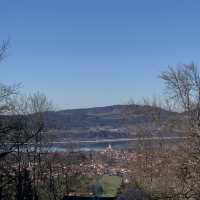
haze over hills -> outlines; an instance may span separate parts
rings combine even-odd
[[[160,136],[176,136],[181,134],[179,133],[165,131],[162,131],[158,124],[155,122],[155,118],[159,118],[159,121],[163,124],[172,118],[176,117],[181,114],[173,112],[167,111],[163,109],[157,107],[136,105],[112,105],[114,106],[99,107],[83,109],[76,109],[56,111],[54,112],[52,111],[45,113],[46,128],[51,130],[51,137],[55,140],[85,140],[92,139],[90,140],[106,139],[129,138],[137,137],[136,136],[138,133],[138,127],[148,127],[148,131],[147,136],[151,133],[151,135]]]

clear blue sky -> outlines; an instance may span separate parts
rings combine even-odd
[[[24,92],[42,91],[60,108],[70,108],[100,106],[125,103],[131,98],[137,100],[147,96],[163,94],[163,84],[158,78],[158,74],[170,65],[174,66],[181,63],[187,63],[193,61],[199,64],[200,58],[200,0],[194,0],[13,0],[0,0],[0,40],[11,37],[11,45],[7,59],[0,66],[1,72],[0,81],[7,84],[22,82]]]

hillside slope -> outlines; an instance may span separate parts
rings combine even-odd
[[[121,105],[113,105],[115,106],[100,107],[83,109],[65,110],[58,111],[54,112],[49,112],[45,113],[46,128],[51,130],[51,137],[61,140],[70,139],[74,140],[95,139],[113,139],[118,138],[133,137],[137,134],[138,126],[147,128],[156,134],[157,131],[160,127],[155,123],[155,119],[159,118],[160,125],[164,123],[171,118],[177,117],[178,113],[170,112],[157,107],[145,106],[133,105],[129,106]],[[167,136],[173,134],[165,132],[161,134]]]

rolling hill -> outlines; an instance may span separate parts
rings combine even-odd
[[[45,113],[45,121],[46,127],[50,133],[50,137],[56,140],[69,140],[107,139],[124,138],[128,138],[135,137],[138,133],[138,128],[144,128],[149,131],[145,134],[163,135],[165,136],[178,135],[179,133],[164,131],[162,129],[162,125],[168,122],[169,119],[176,118],[179,114],[174,112],[170,112],[163,109],[157,107],[136,105],[115,105],[111,106],[80,109],[76,109],[56,111],[52,111]]]

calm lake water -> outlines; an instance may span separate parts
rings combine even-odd
[[[129,148],[133,149],[137,149],[141,144],[146,146],[148,148],[157,148],[161,146],[170,147],[170,148],[175,147],[175,148],[185,140],[187,138],[181,137],[161,137],[163,138],[157,137],[153,137],[155,138],[143,138],[143,140],[137,139],[139,138],[130,139],[126,138],[118,139],[109,139],[103,140],[89,141],[69,142],[57,142],[51,143],[47,146],[45,148],[52,152],[56,152],[77,151],[99,151],[104,150],[110,145],[111,145],[113,149],[129,149]]]
[[[130,139],[131,138],[110,139],[97,140],[83,141],[74,141],[68,142],[70,141],[60,142],[52,142],[47,144],[43,144],[42,147],[42,151],[49,152],[59,152],[80,151],[100,151],[104,150],[110,146],[114,149],[137,149],[140,145],[144,146],[144,144],[146,148],[158,148],[162,146],[162,147],[169,148],[175,148],[184,142],[187,138],[183,137],[154,137],[152,138],[143,138],[142,140],[138,138],[134,138]],[[21,150],[26,152],[27,146],[29,150],[34,148],[33,144],[28,143],[28,144]],[[8,144],[7,147],[8,147],[13,144]]]

